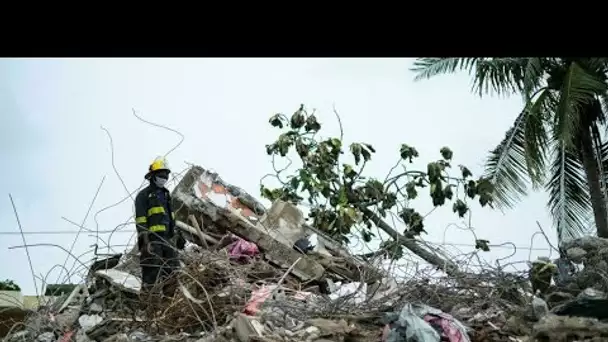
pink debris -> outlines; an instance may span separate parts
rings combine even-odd
[[[390,331],[390,325],[388,324],[386,324],[383,329],[382,332],[381,342],[385,342],[389,339],[388,338]]]
[[[268,286],[263,286],[257,290],[253,291],[250,299],[247,303],[243,311],[246,314],[252,316],[256,315],[258,311],[260,306],[269,298],[273,290],[276,289],[276,285],[272,285]]]
[[[433,315],[429,314],[424,316],[424,320],[432,326],[438,326],[441,330],[440,335],[445,338],[450,342],[463,342],[468,341],[468,337],[463,336],[463,332],[453,323],[453,316],[443,313],[438,315]]]
[[[253,291],[250,299],[245,306],[243,312],[248,315],[252,316],[256,315],[259,310],[260,306],[270,297],[272,293],[277,287],[276,285],[266,285],[268,286],[263,286],[258,289]],[[294,299],[303,301],[307,298],[313,294],[311,292],[297,291],[292,295]]]
[[[61,338],[59,341],[60,342],[71,342],[73,337],[75,333],[75,331],[73,330],[72,330],[65,332],[65,333]]]
[[[240,238],[228,246],[228,250],[230,258],[236,260],[244,259],[246,260],[259,254],[259,250],[258,246],[254,243],[247,241]]]

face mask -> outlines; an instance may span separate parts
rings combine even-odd
[[[155,177],[154,180],[155,185],[161,188],[165,186],[165,185],[168,180],[169,179],[159,177]]]

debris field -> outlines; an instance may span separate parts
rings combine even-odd
[[[417,341],[421,342],[512,341],[608,341],[608,281],[608,239],[588,237],[570,241],[558,261],[546,261],[541,271],[549,270],[549,283],[541,291],[533,292],[535,274],[520,274],[493,269],[475,273],[463,273],[457,277],[428,278],[420,277],[400,281],[370,261],[354,255],[338,242],[307,224],[300,210],[288,203],[276,201],[269,210],[242,189],[226,183],[216,174],[194,165],[172,192],[177,224],[187,242],[185,248],[179,251],[180,266],[170,280],[174,285],[174,294],[153,296],[142,301],[139,256],[136,248],[124,253],[97,260],[91,265],[86,280],[71,293],[39,307],[2,339],[8,342],[68,342],[187,341],[191,342],[234,341],[315,341],[386,342]],[[310,250],[299,247],[301,241],[309,241]],[[569,266],[580,265],[581,271]]]

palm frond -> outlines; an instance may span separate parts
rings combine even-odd
[[[608,186],[608,141],[600,141],[595,144],[601,144],[597,153],[598,159],[601,161],[598,165],[600,169],[601,178],[601,182],[603,183],[605,187]],[[608,199],[608,189],[604,189],[604,192]]]
[[[559,99],[555,111],[555,125],[558,136],[556,137],[567,144],[572,144],[574,135],[578,128],[581,110],[595,99],[597,95],[604,94],[608,88],[606,84],[588,73],[575,62],[571,62],[564,76],[559,94]]]
[[[544,185],[546,168],[545,164],[547,152],[548,140],[547,128],[546,123],[549,116],[550,104],[552,100],[552,95],[549,89],[543,88],[534,99],[529,100],[524,110],[525,117],[524,126],[524,150],[528,176],[530,177],[534,190]]]
[[[522,91],[525,73],[528,62],[528,58],[491,58],[477,61],[472,89],[473,92],[477,92],[481,96],[487,94],[508,95]]]
[[[522,112],[517,118],[513,126],[507,132],[505,137],[493,151],[491,151],[485,166],[485,177],[488,177],[494,185],[493,201],[500,208],[510,208],[524,196],[527,194],[527,187],[529,183],[527,175],[527,165],[525,153],[525,134],[526,112]]]
[[[543,59],[538,57],[527,58],[527,62],[525,68],[523,82],[522,80],[523,89],[522,89],[526,103],[527,102],[531,101],[534,92],[538,90],[542,83],[544,75],[543,64]]]
[[[602,57],[598,57],[600,58],[586,58],[582,59],[583,66],[587,71],[605,75],[608,70],[608,58]]]
[[[467,71],[473,75],[472,91],[477,93],[481,96],[494,93],[500,95],[508,95],[523,91],[526,86],[531,93],[539,88],[543,77],[542,58],[422,58],[418,58],[410,70],[416,73],[415,80],[428,79],[437,75],[453,73],[459,71]]]
[[[601,106],[602,111],[604,114],[604,119],[602,123],[604,127],[604,134],[608,134],[608,125],[605,125],[606,120],[605,119],[606,114],[608,114],[608,91],[605,92],[601,94],[598,94],[597,99]]]
[[[437,75],[453,73],[457,71],[467,70],[471,71],[475,66],[477,62],[480,58],[465,58],[457,57],[459,58],[446,57],[444,58],[418,58],[414,61],[413,66],[410,70],[417,74],[413,80],[418,81],[424,79],[428,79]]]
[[[557,232],[558,238],[560,242],[567,238],[575,238],[579,236],[584,235],[587,229],[586,224],[588,218],[591,213],[591,206],[588,186],[580,159],[573,147],[560,140],[556,140],[553,151],[553,164],[551,168],[552,177],[547,184],[547,189],[549,192],[549,199],[548,206],[553,217]]]
[[[551,107],[547,104],[552,100],[552,95],[549,89],[543,88],[534,96],[533,101],[529,101],[524,109],[498,146],[491,152],[486,162],[485,175],[491,180],[495,187],[494,199],[498,207],[509,208],[519,201],[523,195],[527,195],[527,187],[531,181],[533,188],[537,189],[545,183],[545,166],[548,142],[546,120],[549,116]]]

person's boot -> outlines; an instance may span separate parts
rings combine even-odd
[[[164,280],[163,289],[163,295],[169,298],[172,298],[175,294],[178,284],[176,274],[171,274]]]
[[[140,296],[141,300],[141,306],[145,316],[154,317],[156,313],[159,309],[159,305],[161,301],[161,291],[159,284],[153,285],[147,285],[142,288],[143,292],[143,296]]]

